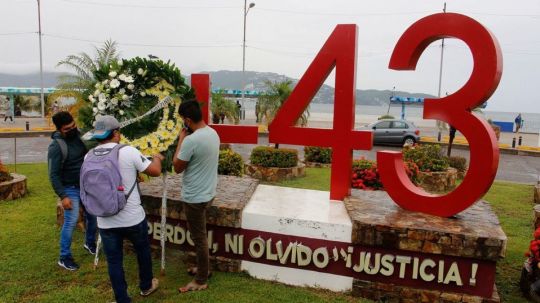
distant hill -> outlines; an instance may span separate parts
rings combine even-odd
[[[276,81],[292,80],[294,86],[299,80],[275,73],[246,71],[246,85],[249,85],[248,89],[253,90],[264,91],[266,88],[265,81],[277,82]],[[242,71],[230,71],[222,70],[220,71],[210,72],[213,88],[232,89],[241,89],[242,83]],[[39,73],[35,73],[23,75],[4,74],[0,73],[0,86],[31,87],[39,87],[40,83]],[[386,105],[392,93],[390,90],[357,90],[356,95],[356,104],[369,105]],[[334,97],[334,87],[324,84],[314,98],[313,102],[318,103],[333,103]],[[57,78],[63,73],[53,72],[44,72],[44,87],[53,87],[57,85]],[[412,93],[400,91],[394,91],[395,95],[406,97],[414,97],[433,98],[436,96],[420,93]],[[190,83],[189,75],[186,80]]]

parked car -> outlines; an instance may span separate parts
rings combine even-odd
[[[394,119],[384,119],[371,124],[366,128],[373,131],[373,145],[382,144],[394,144],[398,145],[413,144],[420,141],[420,131],[412,122],[404,120]]]

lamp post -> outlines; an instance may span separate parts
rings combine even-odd
[[[41,117],[43,118],[45,117],[44,100],[44,94],[43,73],[43,69],[42,48],[42,38],[41,25],[40,4],[40,0],[37,0],[38,12],[38,25],[39,45],[40,67],[40,85],[41,93],[40,91],[41,111]]]
[[[245,85],[245,60],[246,40],[246,23],[247,15],[249,11],[249,9],[254,7],[255,3],[251,2],[248,7],[247,2],[247,0],[244,0],[244,8],[243,29],[243,53],[242,74],[242,84],[241,91],[242,107],[244,107],[244,103],[245,91],[244,93]],[[241,116],[241,111],[240,114]]]

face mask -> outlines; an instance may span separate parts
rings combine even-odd
[[[79,132],[77,128],[74,128],[70,130],[65,133],[66,138],[68,139],[72,139],[78,136]]]
[[[186,122],[184,122],[184,128],[189,132],[187,133],[192,133],[193,132]]]

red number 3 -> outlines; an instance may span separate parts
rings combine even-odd
[[[425,17],[414,24],[402,35],[395,48],[390,61],[389,68],[397,70],[414,70],[420,56],[428,45],[438,39],[451,37],[463,40],[470,48],[473,58],[474,66],[471,76],[467,82],[458,92],[441,99],[426,99],[424,106],[424,118],[446,121],[457,129],[467,138],[470,148],[470,165],[465,179],[454,191],[442,196],[427,193],[414,185],[405,174],[401,152],[379,151],[377,157],[381,179],[390,197],[404,209],[442,216],[452,216],[466,209],[478,200],[487,192],[495,177],[499,159],[499,152],[496,137],[491,127],[481,118],[470,112],[489,98],[498,86],[502,72],[502,57],[498,43],[493,35],[477,21],[463,15],[451,13],[443,13]]]

